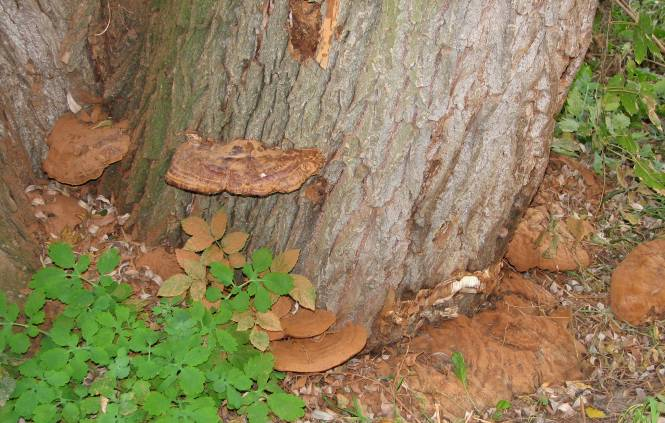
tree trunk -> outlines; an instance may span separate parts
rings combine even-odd
[[[516,221],[538,186],[547,161],[553,121],[590,41],[595,0],[526,2],[435,0],[430,1],[254,0],[165,0],[138,2],[102,2],[101,13],[111,24],[101,37],[109,45],[126,46],[120,50],[92,48],[106,103],[113,103],[115,116],[126,112],[133,120],[133,152],[125,161],[106,172],[103,186],[120,194],[125,207],[132,210],[136,233],[152,242],[179,239],[178,221],[193,208],[209,214],[222,205],[231,213],[232,225],[252,233],[251,247],[302,248],[298,272],[308,275],[318,286],[320,304],[370,327],[391,288],[402,294],[435,285],[457,270],[484,268],[501,257]],[[324,169],[298,192],[261,198],[192,195],[166,185],[163,178],[183,130],[195,130],[222,143],[237,138],[257,139],[270,146],[322,149],[327,159]]]
[[[36,174],[40,174],[40,164],[47,150],[44,140],[53,123],[67,108],[67,93],[80,101],[91,97],[86,92],[94,91],[94,78],[85,40],[88,24],[94,16],[97,5],[92,3],[80,5],[70,0],[51,0],[47,1],[25,0],[17,1],[1,0],[0,5],[0,113],[0,276],[0,288],[14,299],[19,299],[20,290],[27,284],[28,272],[39,263],[38,244],[29,236],[30,208],[24,190]]]
[[[22,147],[10,139],[5,138],[0,126],[0,217],[0,276],[0,290],[16,301],[20,299],[21,289],[26,285],[28,278],[28,271],[32,269],[38,261],[38,255],[37,245],[27,232],[28,220],[25,215],[25,211],[31,209],[24,194],[24,188],[29,182],[31,175],[29,169],[29,161]]]
[[[147,64],[134,83],[137,115],[135,139],[138,148],[124,169],[127,179],[125,205],[133,207],[137,232],[153,241],[176,235],[177,224],[191,203],[208,213],[224,205],[231,213],[233,225],[252,233],[251,247],[302,248],[299,270],[317,283],[321,304],[370,327],[390,287],[402,293],[437,284],[457,270],[484,268],[501,257],[516,220],[530,200],[541,179],[547,159],[554,118],[589,44],[595,1],[504,2],[500,1],[340,1],[338,14],[333,0],[317,5],[303,1],[208,1],[162,2],[149,24],[142,53]],[[272,147],[319,147],[328,158],[324,170],[296,193],[259,198],[193,196],[164,184],[163,177],[183,130],[197,130],[204,135],[226,141],[241,138],[257,139]],[[311,56],[325,48],[325,31],[317,28],[333,19],[328,65],[324,68]]]

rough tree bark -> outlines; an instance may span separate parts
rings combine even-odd
[[[291,247],[303,249],[298,270],[317,283],[321,304],[370,327],[390,287],[402,293],[434,285],[456,270],[484,268],[501,256],[517,218],[530,201],[545,168],[554,118],[589,44],[595,0],[529,2],[433,0],[350,1],[262,0],[168,0],[146,2],[119,1],[104,36],[128,47],[105,54],[93,48],[104,100],[113,104],[116,116],[124,112],[134,119],[134,149],[131,156],[104,176],[104,187],[123,194],[124,207],[132,210],[137,234],[151,241],[178,240],[178,221],[193,206],[207,214],[224,205],[231,213],[233,225],[252,232],[252,247],[267,245],[280,250]],[[320,148],[328,159],[320,176],[310,181],[297,193],[259,198],[195,196],[165,185],[163,178],[182,130],[198,130],[202,135],[226,141],[236,138],[255,138],[271,146]],[[139,16],[129,30],[117,23],[126,16]],[[321,67],[313,56],[328,52],[327,66]],[[102,3],[100,22],[108,19]]]
[[[30,215],[24,189],[40,171],[40,165],[47,149],[44,139],[53,123],[67,108],[67,91],[80,100],[90,99],[85,93],[95,91],[94,78],[85,40],[88,25],[94,16],[97,5],[92,2],[84,5],[68,0],[52,0],[48,1],[24,0],[17,2],[0,0],[0,114],[0,276],[0,288],[15,299],[19,299],[19,291],[27,283],[27,272],[39,263],[38,246],[29,234]]]
[[[209,212],[222,205],[230,209],[234,225],[252,232],[252,246],[267,245],[279,250],[289,247],[303,248],[299,270],[317,282],[321,303],[348,318],[370,325],[391,286],[402,292],[436,284],[457,270],[482,268],[500,258],[517,217],[528,204],[545,168],[554,117],[588,46],[595,5],[593,1],[506,2],[502,1],[340,1],[328,64],[325,70],[311,57],[317,49],[318,33],[307,27],[311,14],[299,13],[304,1],[215,1],[163,2],[150,20],[142,53],[147,65],[134,82],[137,150],[124,170],[128,177],[126,205],[133,207],[137,231],[153,241],[172,234],[190,202]],[[328,160],[322,174],[297,193],[257,199],[228,196],[196,197],[163,184],[163,176],[178,140],[177,132],[189,129],[217,139],[255,138],[269,145],[321,148]],[[320,13],[325,18],[333,1],[322,2]]]

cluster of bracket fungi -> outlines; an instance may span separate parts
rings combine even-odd
[[[194,133],[186,134],[188,140],[177,148],[166,176],[166,181],[173,186],[186,190],[204,194],[213,194],[224,192],[247,196],[265,196],[275,193],[288,193],[299,189],[306,180],[320,170],[325,161],[323,154],[317,148],[284,150],[277,148],[267,148],[261,142],[254,140],[237,139],[224,145],[209,139],[204,140]]]
[[[270,349],[275,357],[275,366],[276,370],[307,373],[324,371],[342,364],[362,350],[365,346],[367,339],[367,332],[364,327],[354,324],[348,324],[340,329],[333,331],[329,330],[337,320],[334,313],[324,309],[309,310],[303,307],[294,307],[294,303],[289,297],[282,297],[273,306],[272,311],[280,317],[281,331],[267,331],[270,338]],[[290,311],[295,308],[295,312]]]
[[[181,189],[204,194],[228,193],[247,196],[265,196],[275,193],[288,193],[299,189],[307,179],[317,173],[325,163],[324,155],[316,148],[283,150],[278,148],[267,148],[260,141],[239,139],[223,144],[201,137],[194,132],[185,133],[187,140],[177,148],[166,176],[167,183]],[[275,305],[274,311],[280,318],[282,331],[268,332],[271,342],[271,349],[276,359],[275,368],[283,371],[306,372],[321,372],[343,363],[363,349],[367,340],[367,331],[361,325],[349,324],[336,331],[329,331],[336,320],[334,313],[326,310],[310,310],[297,306],[285,297]],[[42,165],[46,173],[55,180],[70,185],[80,185],[100,177],[106,167],[122,159],[128,151],[130,142],[126,122],[116,123],[103,119],[103,113],[98,111],[91,120],[88,115],[66,113],[57,121],[47,139],[49,152]]]

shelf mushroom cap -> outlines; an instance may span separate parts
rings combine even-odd
[[[330,328],[336,322],[336,317],[334,313],[327,310],[319,309],[312,311],[301,307],[295,314],[288,314],[280,319],[285,334],[294,338],[308,338],[320,335]]]
[[[325,161],[323,154],[316,148],[284,150],[277,148],[268,148],[258,141],[238,139],[225,144],[221,144],[190,136],[188,141],[182,144],[177,148],[166,176],[166,181],[173,186],[186,190],[204,194],[214,194],[222,192],[248,196],[265,196],[275,193],[288,193],[299,189],[306,180],[321,169]]]
[[[324,334],[317,338],[294,339],[274,341],[270,343],[270,348],[275,357],[275,369],[281,371],[304,372],[302,373],[321,372],[337,366],[345,362],[363,349],[367,339],[367,332],[361,325],[349,324],[337,332]]]
[[[127,121],[120,122],[107,127],[96,127],[92,124],[83,122],[71,113],[66,113],[57,120],[46,140],[49,150],[46,158],[41,165],[50,178],[69,185],[80,185],[100,177],[106,167],[122,159],[128,151],[130,143],[130,137],[126,133]]]

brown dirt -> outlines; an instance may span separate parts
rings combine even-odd
[[[557,271],[574,270],[588,267],[590,263],[590,256],[580,243],[581,239],[577,239],[566,224],[553,218],[544,206],[528,208],[509,244],[506,259],[519,271],[526,271],[535,267],[546,270]]]
[[[336,319],[335,314],[327,310],[318,309],[314,311],[309,310],[301,307],[296,314],[288,314],[280,319],[283,330],[286,335],[295,338],[308,338],[320,335],[330,328],[335,323]]]
[[[617,266],[612,275],[610,294],[611,308],[617,317],[634,325],[640,325],[658,319],[665,319],[665,239],[649,241],[639,245],[627,255],[625,259]]]
[[[47,233],[60,236],[66,228],[72,230],[82,223],[87,215],[87,211],[78,204],[78,199],[53,192],[53,195],[48,195],[40,196],[46,204],[35,207],[35,212],[42,212],[46,218],[43,222]]]
[[[174,254],[170,253],[163,247],[158,247],[142,255],[136,260],[135,265],[137,268],[146,267],[150,269],[164,280],[175,274],[182,273],[182,269],[178,263]]]
[[[568,328],[571,315],[554,307],[556,300],[546,291],[512,271],[505,277],[498,294],[500,298],[495,309],[480,313],[471,319],[464,316],[444,323],[439,327],[428,327],[410,343],[409,351],[421,355],[411,368],[416,375],[406,378],[412,388],[427,395],[451,416],[461,415],[469,406],[469,401],[461,383],[457,380],[452,370],[450,359],[453,352],[461,352],[468,366],[469,393],[476,406],[485,407],[494,405],[499,400],[533,392],[544,383],[553,384],[581,378],[580,361],[574,338]]]
[[[48,154],[42,165],[45,172],[52,178],[62,183],[73,185],[79,185],[99,177],[107,166],[122,159],[128,150],[130,142],[129,136],[125,134],[126,122],[117,123],[109,127],[100,127],[96,128],[94,124],[82,122],[74,114],[66,113],[56,122],[47,139],[49,150]]]

